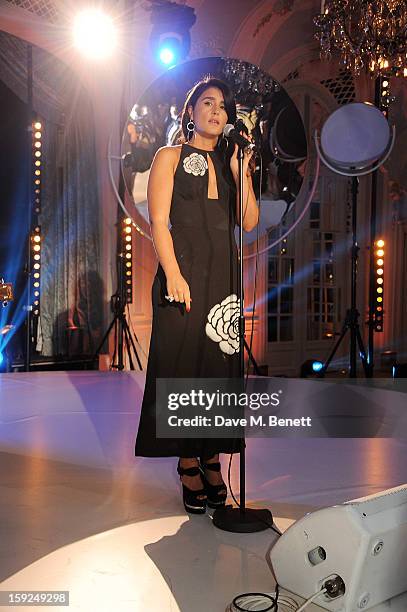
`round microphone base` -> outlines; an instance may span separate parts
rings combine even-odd
[[[246,508],[242,510],[239,508],[228,505],[224,507],[216,509],[213,515],[213,523],[216,527],[225,531],[240,533],[251,533],[263,531],[273,526],[273,518],[271,512],[267,509],[260,509]]]

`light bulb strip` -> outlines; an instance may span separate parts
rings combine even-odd
[[[375,300],[374,323],[374,330],[377,332],[383,332],[384,328],[384,322],[383,318],[384,312],[384,286],[385,264],[385,241],[381,238],[376,240],[374,245],[375,251],[375,271],[376,285]]]
[[[38,117],[33,119],[32,126],[32,165],[33,187],[33,199],[32,204],[34,217],[41,213],[41,201],[42,181],[44,165],[44,158],[42,149],[43,129],[42,121]]]
[[[33,228],[30,239],[31,239],[31,285],[32,307],[32,314],[35,325],[37,328],[37,323],[40,312],[41,277],[41,258],[42,244],[41,226],[37,224]]]
[[[133,303],[133,227],[133,223],[130,217],[125,217],[122,219],[121,230],[121,249],[123,265],[123,280],[125,299],[126,303]]]
[[[30,274],[31,284],[32,326],[32,340],[34,343],[37,336],[38,324],[40,313],[41,289],[41,276],[42,264],[41,260],[42,252],[42,238],[41,227],[39,223],[39,216],[41,212],[42,191],[44,163],[43,140],[43,121],[36,116],[32,123],[32,213],[32,223],[30,235],[31,251],[31,267]]]

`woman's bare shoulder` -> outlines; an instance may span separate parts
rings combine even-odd
[[[158,149],[155,155],[154,161],[161,163],[169,163],[175,168],[179,160],[181,152],[182,145],[173,145],[171,146],[164,146]]]
[[[182,145],[173,145],[171,146],[164,146],[158,149],[155,155],[160,157],[164,159],[178,158],[180,154]]]

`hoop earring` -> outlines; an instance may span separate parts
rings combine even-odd
[[[186,126],[186,127],[188,133],[187,137],[188,141],[192,138],[194,133],[195,127],[195,125],[192,119],[190,119]]]

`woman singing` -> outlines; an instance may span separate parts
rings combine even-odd
[[[144,395],[135,450],[135,455],[148,457],[179,456],[178,469],[182,484],[184,508],[191,513],[204,513],[207,505],[214,508],[224,505],[227,493],[220,469],[219,452],[230,453],[238,451],[238,441],[233,439],[172,439],[156,437],[155,395],[156,378],[239,378],[239,347],[238,324],[239,314],[237,249],[234,234],[235,226],[239,221],[237,145],[227,142],[223,135],[225,125],[236,121],[236,105],[229,86],[217,79],[209,78],[197,83],[187,95],[182,116],[183,145],[163,147],[157,151],[151,169],[148,186],[148,206],[152,236],[159,263],[152,289],[153,321]],[[243,229],[250,232],[258,223],[258,210],[249,168],[252,153],[246,149],[244,154]]]

